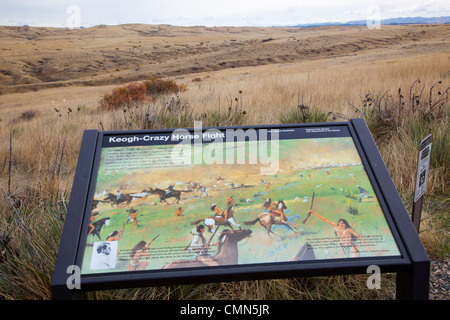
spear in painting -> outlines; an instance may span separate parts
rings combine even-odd
[[[310,209],[308,210],[312,210],[314,200],[315,192],[313,192],[311,200]],[[309,211],[306,217],[302,222],[304,224],[305,224],[308,218],[309,218],[311,214]]]
[[[159,234],[151,240],[146,246],[147,248],[158,238],[160,234]]]

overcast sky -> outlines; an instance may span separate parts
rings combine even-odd
[[[398,17],[431,17],[450,16],[450,0],[377,0],[373,1],[359,0],[341,0],[337,1],[327,0],[229,0],[225,1],[207,0],[119,0],[0,0],[0,25],[18,25],[64,27],[89,27],[101,24],[113,25],[129,23],[162,24],[185,26],[201,25],[206,26],[266,26],[281,25],[285,26],[321,22],[341,22],[372,19],[379,17],[383,19]]]

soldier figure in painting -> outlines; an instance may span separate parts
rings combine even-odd
[[[169,186],[166,190],[166,196],[171,195],[174,191],[174,185],[169,185]]]
[[[361,203],[363,195],[366,199],[369,198],[373,198],[372,196],[368,196],[368,192],[363,188],[361,186],[357,185],[357,187],[359,191],[359,203],[360,201]]]

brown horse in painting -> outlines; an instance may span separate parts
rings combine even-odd
[[[159,196],[160,198],[160,202],[164,202],[168,203],[166,199],[173,197],[177,200],[171,203],[176,203],[178,204],[181,199],[181,193],[184,192],[192,192],[192,190],[173,190],[167,194],[165,190],[164,190],[157,188],[149,188],[149,190],[143,190],[142,192],[144,193],[155,194]]]
[[[232,225],[234,225],[240,228],[241,228],[240,225],[235,222],[234,217],[234,207],[233,205],[229,205],[224,216],[211,216],[204,219],[200,219],[195,221],[190,224],[192,225],[196,225],[203,221],[205,225],[206,225],[211,233],[214,233],[216,226],[225,225],[223,226],[229,227],[233,229]]]
[[[118,199],[116,195],[112,193],[108,193],[104,199],[99,201],[102,202],[106,203],[108,202],[112,205],[110,206],[116,205],[117,207],[122,203],[126,203],[126,205],[129,205],[134,198],[138,198],[140,197],[136,197],[129,194],[124,194],[120,197]]]
[[[273,225],[284,225],[288,227],[291,231],[299,232],[289,221],[283,219],[281,214],[277,212],[278,211],[283,213],[287,207],[281,199],[278,203],[276,211],[271,211],[266,211],[258,215],[258,216],[255,220],[249,221],[244,222],[245,225],[253,225],[258,222],[265,228],[268,235],[275,234],[271,229]]]
[[[182,259],[174,261],[162,267],[162,269],[184,268],[197,267],[210,266],[233,265],[238,264],[239,259],[238,242],[251,236],[252,230],[227,230],[229,229],[223,231],[219,237],[219,241],[217,254],[212,257],[208,256],[200,256],[195,260]]]

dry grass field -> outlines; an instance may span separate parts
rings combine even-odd
[[[96,27],[78,30],[22,27],[0,27],[0,135],[0,210],[0,299],[49,299],[51,278],[82,135],[84,129],[118,130],[186,126],[192,126],[194,120],[202,120],[204,125],[269,124],[310,121],[340,121],[355,117],[365,118],[407,209],[411,210],[419,140],[433,132],[433,153],[420,236],[430,256],[435,259],[448,259],[448,220],[449,202],[448,181],[450,177],[449,148],[450,25],[418,25],[384,26],[377,31],[362,27],[275,28],[219,28],[134,25]],[[391,299],[395,279],[387,274],[382,291],[367,290],[364,277],[341,277],[261,281],[211,285],[125,290],[93,294],[87,298],[166,299],[194,298],[200,299]],[[99,110],[99,100],[118,86],[155,77],[172,80],[187,89],[174,94],[159,95],[148,102],[109,111]],[[303,119],[299,116],[298,105],[308,106],[309,119]],[[170,121],[157,118],[161,114],[168,115]]]

